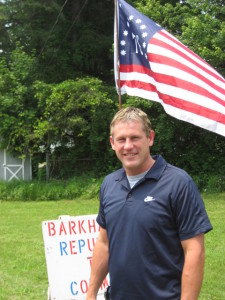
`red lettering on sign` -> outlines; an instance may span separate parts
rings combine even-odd
[[[95,244],[95,240],[96,239],[92,238],[92,249],[90,243],[90,239],[87,239],[88,247],[89,251],[91,251],[92,252]]]
[[[65,227],[63,222],[61,222],[60,225],[59,235],[63,234],[62,233],[63,231],[65,235],[67,235]]]
[[[96,224],[94,218],[92,221],[92,225],[91,226],[91,221],[89,220],[88,219],[89,233],[91,233],[92,232],[92,228],[93,228],[93,232],[97,232],[96,231]]]
[[[88,259],[90,263],[90,267],[91,267],[92,259],[92,257],[87,257],[87,259]]]
[[[72,233],[76,234],[75,229],[76,223],[74,221],[70,221],[69,224],[69,228],[70,236]]]
[[[76,254],[78,253],[74,250],[76,246],[75,245],[76,241],[74,240],[75,241],[70,241],[70,251],[72,255]]]
[[[56,233],[55,227],[55,223],[53,222],[48,222],[48,228],[49,236],[54,236]]]
[[[80,286],[82,293],[87,293],[88,289],[88,285],[86,280],[83,280],[80,282]]]
[[[86,232],[86,231],[83,227],[84,220],[82,221],[78,221],[79,229],[79,233],[82,233],[82,230],[85,234]]]
[[[109,284],[107,280],[107,278],[105,278],[105,280],[103,282],[101,286],[101,290],[105,289]]]

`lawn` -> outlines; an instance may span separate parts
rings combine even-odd
[[[41,225],[42,221],[56,219],[61,215],[81,215],[97,213],[98,207],[98,199],[90,200],[77,199],[75,200],[70,200],[38,202],[0,202],[0,300],[13,299],[36,300],[47,299],[47,294],[48,282]],[[224,278],[225,262],[224,256],[225,242],[225,194],[213,194],[209,195],[203,195],[208,214],[215,229],[206,235],[206,259],[204,280],[200,298],[202,300],[220,300],[225,299],[225,282]]]

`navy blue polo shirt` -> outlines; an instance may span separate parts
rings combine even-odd
[[[156,162],[146,175],[131,189],[129,185],[125,171],[121,169],[107,176],[102,184],[100,192],[100,206],[97,221],[101,227],[107,230],[109,242],[109,268],[111,287],[111,299],[116,300],[134,300],[157,299],[176,300],[180,299],[181,289],[181,277],[184,260],[184,256],[181,241],[209,231],[212,227],[209,220],[201,197],[195,184],[190,176],[184,171],[169,164],[160,156],[155,156]]]

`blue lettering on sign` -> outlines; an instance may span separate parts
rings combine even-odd
[[[69,241],[69,243],[68,243],[64,241],[59,242],[60,248],[60,252],[61,256],[66,255],[74,255],[78,253],[80,253],[81,254],[83,249],[86,245],[86,244],[85,240],[82,239],[78,240]],[[79,249],[79,252],[76,251]],[[89,241],[88,239],[88,243],[89,245]],[[75,245],[78,244],[77,246]],[[68,245],[68,249],[67,247]]]
[[[78,293],[77,289],[75,292],[74,289],[75,288],[76,288],[77,284],[75,281],[73,283],[72,281],[70,287],[72,295],[77,295]],[[74,287],[74,286],[75,286],[75,287]]]
[[[63,253],[64,251],[67,256],[69,254],[66,252],[67,244],[66,242],[60,242],[60,246],[61,256],[63,256]]]
[[[85,245],[85,241],[82,239],[83,240],[78,240],[79,247],[79,251],[81,254],[82,250],[82,247],[86,246]]]

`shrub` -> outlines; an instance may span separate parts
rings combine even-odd
[[[201,192],[213,193],[217,193],[224,192],[225,190],[225,176],[220,175],[216,175],[200,174],[202,175],[194,176],[193,177],[193,178],[196,184]]]
[[[16,181],[6,182],[0,181],[0,199],[10,201],[35,201],[52,200],[73,199],[79,197],[84,197],[88,199],[98,197],[99,190],[103,178],[96,179],[89,176],[82,177],[78,176],[67,181],[59,180],[53,180],[48,183],[41,181],[34,181],[30,182],[20,181]]]
[[[0,200],[9,201],[40,201],[61,200],[66,199],[71,200],[76,198],[91,199],[98,198],[100,187],[104,177],[99,178],[95,178],[89,175],[85,176],[76,176],[71,179],[66,181],[60,180],[51,180],[48,184],[44,181],[34,181],[30,182],[20,181],[16,181],[6,182],[0,181]],[[192,176],[199,189],[202,192],[212,193],[217,192],[217,193],[225,191],[225,176],[213,175],[202,174],[198,176]]]

